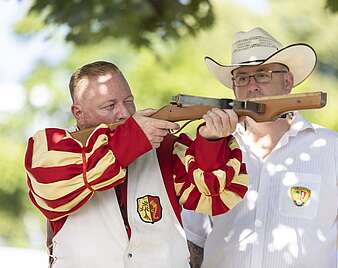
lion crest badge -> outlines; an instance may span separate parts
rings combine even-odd
[[[162,207],[160,202],[160,198],[158,196],[146,195],[141,197],[137,198],[137,211],[142,221],[153,224],[158,221],[162,218]]]
[[[290,195],[292,200],[295,205],[300,207],[306,204],[310,198],[311,196],[311,190],[308,188],[300,186],[294,186],[290,188]]]

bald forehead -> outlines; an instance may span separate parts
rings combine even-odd
[[[75,88],[74,93],[74,102],[80,102],[92,98],[98,95],[102,95],[106,94],[109,86],[113,86],[120,87],[123,83],[124,88],[129,91],[130,91],[129,87],[122,73],[118,72],[107,71],[106,73],[95,75],[86,75],[81,78],[78,82]]]

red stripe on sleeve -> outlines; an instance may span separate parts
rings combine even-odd
[[[138,157],[153,148],[144,133],[133,118],[134,117],[129,117],[126,122],[122,125],[120,125],[112,135],[115,138],[110,138],[109,145],[122,167],[126,167]]]
[[[181,208],[182,209],[175,192],[174,185],[173,173],[172,164],[173,164],[172,157],[172,151],[174,142],[177,138],[173,135],[167,135],[161,145],[157,150],[157,155],[159,162],[162,176],[168,196],[172,207],[175,213],[176,217],[182,226],[181,212]]]
[[[77,153],[81,153],[81,146],[74,140],[70,138],[63,139],[66,137],[66,131],[62,129],[52,128],[45,128],[45,133],[47,141],[48,150],[61,151],[72,152]]]

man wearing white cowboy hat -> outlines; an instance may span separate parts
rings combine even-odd
[[[297,112],[293,112],[284,118],[280,118],[272,122],[258,123],[250,118],[242,118],[234,134],[242,149],[250,180],[249,189],[243,201],[228,214],[209,218],[194,215],[184,212],[183,216],[186,233],[194,253],[198,247],[204,247],[204,258],[202,267],[209,268],[225,267],[230,268],[249,268],[320,267],[327,268],[336,267],[337,208],[338,152],[338,133],[310,123]],[[289,94],[294,86],[299,84],[310,75],[316,65],[316,55],[312,47],[306,44],[293,44],[285,47],[262,28],[255,28],[247,32],[236,33],[232,49],[232,65],[223,65],[208,57],[204,58],[209,70],[225,86],[232,89],[237,99],[245,99],[253,97]]]

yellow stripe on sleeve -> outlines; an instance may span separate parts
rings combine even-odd
[[[77,205],[78,204],[86,197],[89,195],[93,195],[93,192],[88,189],[85,189],[84,191],[80,193],[77,197],[73,199],[69,202],[58,207],[54,208],[52,208],[47,205],[44,200],[37,196],[33,193],[34,198],[38,205],[44,209],[55,212],[67,212]]]
[[[195,188],[194,185],[191,184],[188,188],[184,190],[179,200],[179,203],[183,205],[187,200],[192,190]]]
[[[73,208],[89,195],[93,195],[93,192],[86,188],[77,197],[73,199],[69,202],[58,207],[54,208],[49,207],[45,202],[45,201],[33,193],[34,198],[40,207],[41,207],[47,210],[55,212],[66,212],[72,209]],[[124,173],[120,171],[119,175],[111,179],[98,184],[92,187],[95,189],[98,189],[112,184],[119,179],[117,177],[121,179],[125,176],[121,175]]]
[[[235,138],[234,136],[228,143],[228,145],[231,150],[237,149],[241,148],[240,147],[236,139]]]
[[[231,209],[237,205],[242,199],[240,196],[233,192],[225,189],[220,195],[220,197],[223,203],[230,209]]]
[[[44,155],[45,152],[48,151],[47,140],[46,135],[44,130],[39,130],[33,137],[34,142],[33,146],[32,161],[32,167],[38,167],[39,165],[39,164],[43,158],[42,155]]]
[[[185,155],[188,148],[188,147],[182,144],[177,142],[174,146],[173,154],[176,154],[182,163],[185,167],[186,171],[188,171],[189,163],[194,160],[194,157],[190,155]]]
[[[211,215],[212,213],[212,198],[209,196],[201,195],[200,199],[199,200],[198,204],[195,210],[195,212],[200,213]]]
[[[178,196],[179,195],[184,184],[182,181],[182,183],[178,183],[174,182],[174,186],[176,195]]]
[[[226,185],[226,174],[224,170],[215,170],[217,171],[213,171],[212,174],[216,176],[218,180],[219,185],[219,189],[224,189]]]
[[[227,163],[227,165],[232,167],[232,169],[233,167],[235,172],[234,176],[236,176],[238,173],[239,175],[241,164],[242,163],[235,158],[230,159]]]
[[[126,170],[121,168],[120,167],[120,172],[115,176],[111,179],[97,184],[95,184],[91,187],[95,190],[99,190],[99,189],[110,185],[120,180],[126,176]]]
[[[32,187],[37,195],[41,196],[46,199],[50,200],[54,200],[66,195],[78,189],[84,185],[83,177],[82,173],[68,180],[61,180],[56,182],[50,183],[40,183],[35,179],[33,175],[28,173],[31,180]],[[110,150],[104,157],[99,160],[96,166],[87,172],[87,177],[89,183],[101,176],[107,168],[115,163],[115,158],[112,152]],[[126,170],[120,168],[120,172],[112,179],[116,181],[124,177],[126,173]],[[95,186],[92,187],[96,188]]]
[[[44,131],[38,131],[34,136],[34,142],[32,162],[32,168],[39,167],[45,167],[43,168],[50,167],[61,166],[75,164],[82,164],[82,157],[81,153],[77,153],[61,151],[53,151],[55,150],[48,151],[47,140],[46,136]],[[108,143],[106,134],[102,134],[98,136],[98,137],[93,146],[92,150],[88,153],[86,153],[86,159],[101,146]]]
[[[200,168],[199,170],[198,168],[193,171],[193,177],[195,184],[198,189],[198,191],[204,195],[210,195],[210,193],[209,189],[206,184],[204,178],[204,173]]]
[[[249,183],[249,176],[246,174],[240,174],[236,176],[235,175],[232,181],[232,183],[239,184],[247,187]]]

